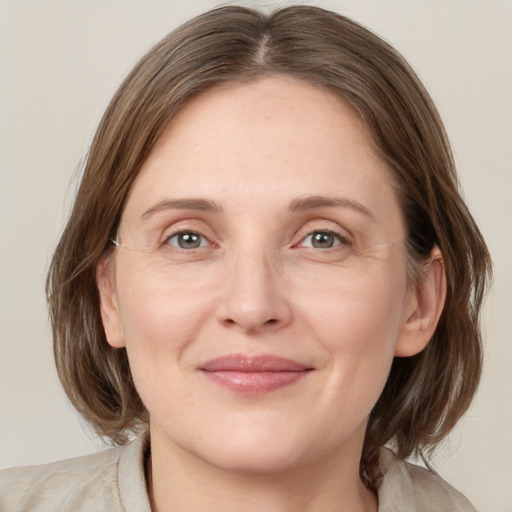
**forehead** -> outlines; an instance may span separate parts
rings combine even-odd
[[[250,83],[224,84],[199,95],[187,103],[174,118],[146,161],[135,181],[128,202],[129,210],[140,212],[151,204],[169,198],[200,197],[239,206],[288,203],[303,195],[342,196],[379,208],[387,201],[396,201],[390,182],[390,172],[372,148],[368,131],[360,116],[347,102],[325,89],[288,77],[266,77]]]
[[[232,83],[221,84],[192,99],[175,116],[144,167],[148,167],[165,152],[164,146],[171,147],[176,157],[194,157],[208,152],[220,154],[223,149],[229,147],[228,157],[233,161],[238,156],[246,160],[252,155],[256,161],[264,157],[276,159],[282,154],[283,160],[288,157],[286,152],[290,147],[302,157],[309,155],[316,159],[323,155],[327,157],[331,155],[342,156],[348,164],[347,157],[364,156],[370,151],[370,138],[367,128],[358,113],[344,100],[329,90],[289,76],[263,77],[254,82]]]

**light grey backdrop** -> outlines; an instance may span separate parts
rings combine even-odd
[[[0,467],[39,463],[94,451],[101,445],[83,429],[61,390],[54,370],[43,288],[48,262],[74,195],[75,183],[71,180],[79,161],[83,158],[100,117],[118,83],[142,53],[177,24],[219,3],[215,1],[127,0],[0,0],[0,440]],[[436,458],[439,473],[468,496],[481,512],[512,512],[512,298],[512,209],[511,205],[512,163],[512,2],[508,0],[320,0],[315,3],[353,17],[386,38],[404,54],[422,78],[438,106],[452,141],[466,198],[490,245],[496,266],[496,283],[487,303],[485,322],[487,354],[483,382],[473,407]],[[290,2],[239,2],[270,7]]]

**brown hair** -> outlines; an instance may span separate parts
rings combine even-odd
[[[479,313],[491,268],[487,247],[459,192],[451,151],[441,120],[431,100],[418,78],[400,55],[379,37],[347,18],[319,8],[304,6],[285,7],[268,15],[243,7],[221,7],[195,18],[171,33],[143,57],[120,86],[109,106],[93,140],[72,213],[54,255],[48,276],[47,291],[54,336],[54,350],[59,377],[72,403],[100,435],[116,443],[125,443],[128,435],[147,424],[147,412],[134,387],[125,349],[113,349],[106,341],[101,319],[95,275],[99,258],[110,249],[108,240],[116,231],[127,194],[138,171],[175,113],[193,96],[221,82],[249,81],[268,74],[292,75],[335,92],[349,102],[362,116],[372,135],[374,147],[392,168],[407,227],[407,241],[411,278],[420,279],[416,270],[437,245],[443,254],[448,288],[445,306],[435,334],[425,350],[411,358],[395,358],[387,384],[370,417],[361,462],[361,478],[371,490],[378,486],[378,455],[381,445],[392,442],[401,458],[430,449],[449,432],[468,407],[478,385],[481,369],[481,349]]]

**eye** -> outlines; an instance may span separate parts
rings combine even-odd
[[[309,247],[317,249],[329,249],[340,245],[347,242],[343,237],[331,231],[314,231],[305,237],[299,245],[301,247]]]
[[[211,243],[202,235],[198,233],[190,231],[183,231],[174,234],[168,237],[166,241],[167,244],[177,248],[186,250],[195,249],[207,246]]]

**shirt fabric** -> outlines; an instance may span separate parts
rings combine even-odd
[[[124,446],[112,448],[95,454],[38,466],[14,468],[0,471],[0,512],[151,512],[144,474],[144,453],[148,440],[147,434],[138,437],[132,442]],[[380,457],[384,478],[378,493],[379,503],[378,512],[477,512],[467,499],[438,476],[427,470],[396,458],[390,450],[385,449]]]

